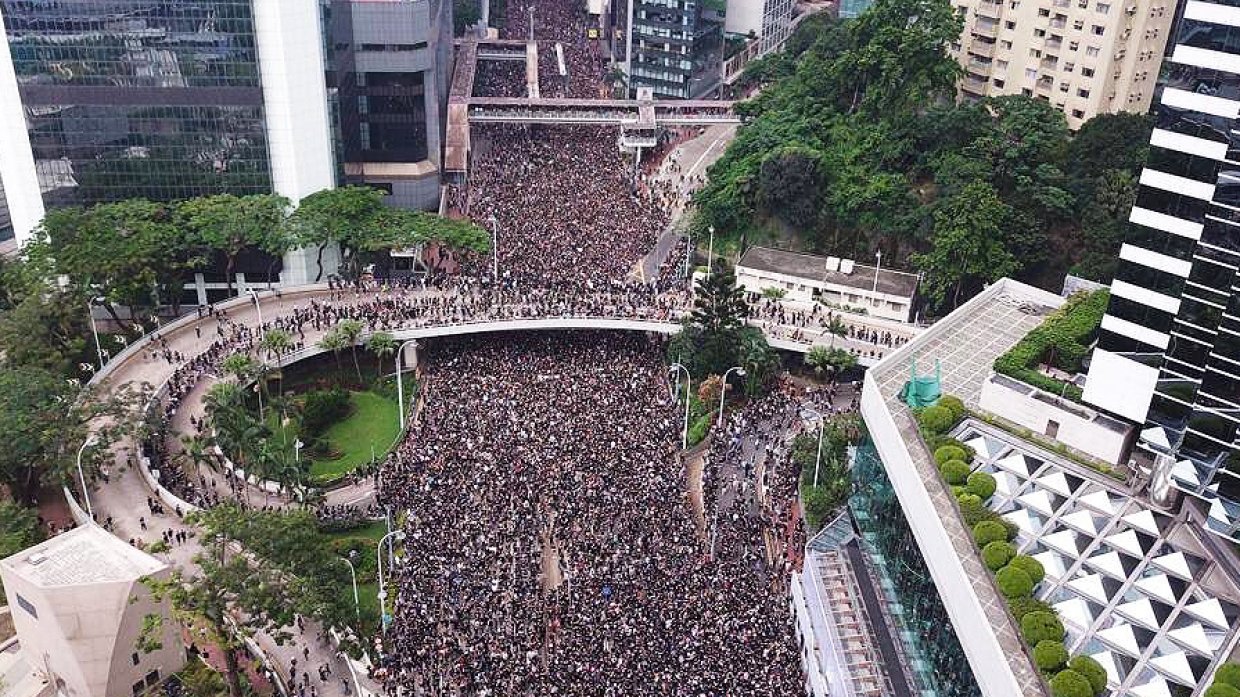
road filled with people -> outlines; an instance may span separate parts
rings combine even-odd
[[[728,510],[712,559],[710,540],[696,528],[685,469],[679,454],[680,426],[657,339],[623,333],[521,334],[498,342],[476,339],[438,342],[423,355],[422,405],[405,443],[389,457],[380,476],[382,503],[405,513],[405,553],[396,573],[395,621],[386,635],[381,673],[390,694],[619,695],[747,695],[794,694],[801,686],[798,652],[786,601],[787,579],[780,564],[765,565],[755,516]]]

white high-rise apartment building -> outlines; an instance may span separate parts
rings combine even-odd
[[[1173,0],[953,0],[953,5],[966,19],[961,39],[951,49],[965,71],[958,86],[963,99],[1022,94],[1046,100],[1065,113],[1069,127],[1075,130],[1098,113],[1148,112],[1177,3]]]

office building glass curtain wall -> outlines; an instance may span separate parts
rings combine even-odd
[[[55,3],[0,0],[25,111],[40,184],[47,204],[86,204],[137,196],[166,200],[223,192],[242,194],[270,192],[271,182],[251,0],[65,0]]]
[[[1240,302],[1235,293],[1240,256],[1240,140],[1235,131],[1240,102],[1240,9],[1227,5],[1191,0],[1182,5],[1162,73],[1149,159],[1141,180],[1098,348],[1158,369],[1158,376],[1148,412],[1142,446],[1150,451],[1170,453],[1179,461],[1173,473],[1178,486],[1210,502],[1212,530],[1236,537],[1235,503],[1240,497],[1240,457],[1236,457],[1240,407]]]
[[[862,542],[861,546],[877,575],[888,606],[901,630],[900,634],[913,665],[914,676],[924,694],[940,697],[980,697],[981,693],[943,604],[884,467],[873,445],[867,442],[855,449],[852,472],[854,491],[850,500],[850,507]]]
[[[723,45],[723,19],[726,3],[695,0],[634,0],[632,86],[650,86],[656,95],[677,98],[699,97],[716,88],[720,82]]]

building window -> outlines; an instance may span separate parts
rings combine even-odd
[[[1005,80],[997,78],[993,80],[994,85],[998,88],[1003,88],[1005,84]]]
[[[1101,36],[1104,35],[1105,29],[1104,25],[1092,25],[1092,33],[1097,36]]]
[[[1072,27],[1076,30],[1082,30],[1084,25],[1084,20],[1075,20]]]
[[[145,686],[142,681],[137,681],[132,687],[132,694],[136,697],[144,692]]]
[[[135,651],[131,656],[132,665],[136,666],[139,664],[140,660],[139,654]]]
[[[1079,48],[1079,41],[1069,41],[1069,51],[1077,51]]]
[[[1029,88],[1022,88],[1022,95],[1028,97],[1032,96],[1032,90]]]
[[[1100,49],[1094,46],[1090,46],[1086,48],[1086,57],[1097,57],[1100,53]]]
[[[1069,84],[1065,82],[1064,83],[1060,83],[1059,90],[1062,92],[1068,92],[1069,90]]]
[[[1080,118],[1084,118],[1084,111],[1079,109],[1074,109],[1071,113],[1073,117],[1080,119]]]
[[[1065,72],[1073,72],[1075,64],[1072,62],[1066,62],[1063,67]]]
[[[1090,90],[1083,88],[1078,88],[1077,92],[1077,96],[1084,98],[1088,98],[1090,94]]]
[[[1104,15],[1109,13],[1110,5],[1105,3],[1100,3],[1095,6],[1096,13],[1097,12]]]
[[[144,681],[148,688],[157,685],[160,679],[160,674],[158,669],[151,671],[145,676]]]
[[[1050,12],[1048,8],[1040,8],[1038,13],[1040,17],[1049,17]]]
[[[1001,48],[1007,50],[1011,50],[1013,45],[1012,41],[1008,40],[1001,40],[999,43]]]
[[[1042,54],[1041,50],[1037,49],[1029,49],[1029,55],[1034,58],[1040,58]]]
[[[36,619],[38,619],[37,611],[33,605],[20,594],[15,594],[18,605],[29,614]]]
[[[1016,22],[1014,21],[1006,21],[1005,24],[1006,29],[1013,30],[1016,28]]]
[[[1041,29],[1035,29],[1034,34],[1035,37],[1040,38],[1045,37],[1046,33],[1045,30]]]
[[[1094,68],[1082,67],[1081,74],[1085,77],[1092,77],[1095,73]]]
[[[1027,68],[1025,74],[1027,79],[1036,79],[1037,75],[1037,68]]]

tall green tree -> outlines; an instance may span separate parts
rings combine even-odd
[[[382,366],[385,357],[394,355],[398,349],[400,342],[391,334],[387,332],[373,332],[366,340],[366,348],[377,357],[377,374],[381,380],[383,376]]]
[[[247,248],[254,248],[278,257],[291,249],[295,241],[285,225],[289,203],[284,197],[273,195],[259,195],[237,196],[229,193],[186,200],[178,205],[177,222],[188,230],[208,248],[218,252],[224,257],[227,288],[231,296],[234,286],[234,271],[237,257]]]
[[[351,351],[354,366],[359,385],[363,382],[363,380],[357,355],[357,350],[362,338],[362,334],[365,326],[361,321],[354,319],[348,319],[339,322],[336,326],[335,331],[339,333],[342,337]]]
[[[1002,202],[993,187],[984,183],[973,183],[944,203],[934,216],[934,233],[932,250],[913,256],[914,261],[925,274],[922,290],[939,306],[956,307],[964,291],[972,289],[981,283],[996,280],[1017,269],[1018,261],[1003,247],[1001,226],[1011,209]]]
[[[385,194],[378,189],[366,186],[348,186],[316,192],[302,199],[289,219],[300,244],[317,247],[317,257],[315,282],[321,280],[323,272],[323,255],[328,246],[334,243],[344,247],[357,240],[367,238],[374,230],[378,216],[384,208],[383,201]]]

